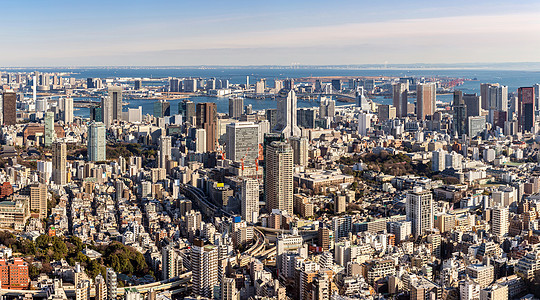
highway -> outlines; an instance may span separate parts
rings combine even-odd
[[[176,293],[186,291],[191,280],[192,272],[189,271],[177,277],[170,279],[152,283],[135,286],[123,287],[117,289],[117,296],[123,296],[125,292],[125,288],[135,288],[141,293],[146,293],[153,289],[156,292],[178,288],[173,291]],[[30,294],[34,297],[45,298],[47,297],[46,292],[41,290],[20,290],[0,289],[0,296],[13,296],[11,297],[23,296],[26,294]],[[66,297],[75,297],[75,288],[65,288]],[[95,297],[95,289],[91,288],[90,297]]]

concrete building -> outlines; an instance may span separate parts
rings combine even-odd
[[[290,139],[289,137],[289,142],[292,148],[293,152],[293,161],[294,165],[305,166],[309,165],[308,164],[308,139],[304,137],[291,137]]]
[[[425,120],[427,116],[431,116],[435,112],[436,104],[436,83],[421,83],[417,85],[417,97],[416,106],[417,118],[420,120]]]
[[[293,212],[293,151],[289,144],[284,142],[273,142],[266,148],[266,176],[265,181],[266,205],[269,210],[276,209],[284,210],[291,213]]]
[[[197,128],[201,129],[205,129],[206,133],[206,152],[212,152],[216,150],[217,146],[217,118],[216,103],[211,103],[207,102],[205,103],[197,103],[196,110],[196,124]]]
[[[241,209],[242,217],[246,222],[251,223],[257,223],[259,210],[259,183],[257,179],[252,179],[244,178],[242,181],[242,188]]]
[[[226,126],[227,135],[226,154],[227,159],[234,161],[241,161],[245,164],[255,164],[256,159],[258,158],[259,146],[258,141],[259,129],[258,125],[251,122],[234,122],[236,123],[231,123]]]
[[[103,122],[107,128],[116,120],[122,120],[122,87],[118,86],[108,86],[108,95],[103,97],[102,98],[102,104]]]
[[[407,220],[412,222],[412,232],[415,237],[422,235],[433,228],[433,203],[432,194],[430,191],[424,190],[420,187],[414,187],[412,192],[407,194],[406,205],[406,210]]]
[[[66,144],[61,142],[55,142],[53,145],[52,173],[53,180],[55,184],[60,185],[65,185],[67,182],[67,172],[66,168],[67,150]]]
[[[44,143],[45,147],[50,147],[54,141],[56,137],[55,131],[54,120],[54,113],[52,112],[47,112],[45,113],[44,122]]]
[[[296,92],[292,89],[288,90],[283,88],[276,97],[278,102],[277,109],[277,124],[274,129],[275,131],[283,134],[286,139],[292,136],[301,136],[301,130],[297,124],[297,101]]]
[[[200,296],[208,298],[213,298],[214,294],[214,288],[219,285],[217,272],[218,268],[218,247],[211,245],[204,245],[204,242],[198,239],[195,239],[192,246],[191,251],[192,284],[192,289],[194,294]]]
[[[229,98],[229,117],[235,119],[237,119],[241,117],[243,113],[244,101],[244,99],[239,97],[233,97]]]
[[[104,123],[96,123],[94,122],[89,125],[88,130],[88,142],[87,146],[88,156],[88,160],[97,162],[106,160],[106,142],[105,131],[106,131]]]
[[[408,83],[397,83],[393,85],[393,105],[396,109],[396,116],[399,118],[407,116],[408,95],[408,91],[409,87]]]

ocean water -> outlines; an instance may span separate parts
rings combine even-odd
[[[334,69],[316,68],[310,69],[302,68],[298,69],[292,68],[169,68],[142,68],[112,68],[32,69],[8,70],[12,72],[22,71],[27,72],[35,70],[42,72],[71,72],[73,77],[80,78],[94,77],[99,78],[119,78],[123,77],[144,78],[193,77],[228,79],[231,83],[238,84],[246,82],[246,76],[250,76],[250,84],[262,78],[266,78],[268,86],[273,87],[273,79],[296,78],[314,76],[372,76],[383,77],[388,76],[411,77],[453,77],[471,79],[457,88],[465,93],[480,93],[480,83],[498,83],[509,86],[509,93],[515,92],[521,86],[531,86],[536,83],[540,83],[540,71],[518,71],[483,69],[476,70],[470,69],[416,69],[408,70],[386,69]],[[191,100],[195,102],[216,102],[218,112],[228,112],[228,98],[202,97],[192,97]],[[127,100],[130,104],[123,107],[135,108],[142,105],[144,114],[153,114],[153,100]],[[251,104],[254,110],[277,107],[274,100],[263,100],[245,99],[245,105]],[[309,107],[318,106],[318,102],[306,102],[298,101],[298,107]],[[88,117],[89,109],[79,108],[74,115]],[[453,95],[437,95],[437,99],[444,102],[450,102]],[[387,104],[391,103],[391,99],[386,99],[378,97],[373,100],[379,103]],[[172,100],[171,105],[171,111],[176,112],[178,103],[182,100]]]

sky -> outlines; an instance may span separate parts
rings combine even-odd
[[[226,66],[273,65],[323,65],[445,63],[540,62],[540,0],[507,1],[461,0],[441,1],[437,0],[323,1],[318,0],[228,1],[207,0],[203,1],[162,0],[146,1],[131,0],[55,1],[30,0],[26,1],[0,0],[2,15],[0,35],[0,67],[111,66],[181,66],[220,65]]]

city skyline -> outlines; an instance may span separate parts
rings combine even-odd
[[[0,65],[5,67],[22,66],[146,66],[171,65],[182,66],[205,65],[304,65],[447,63],[538,62],[540,57],[534,50],[540,43],[538,35],[540,4],[530,1],[512,4],[501,1],[480,1],[473,3],[455,1],[450,4],[432,3],[426,1],[371,3],[344,1],[329,5],[321,1],[288,3],[280,2],[252,4],[241,0],[230,3],[211,2],[203,8],[192,3],[164,1],[158,3],[130,2],[121,1],[103,6],[104,2],[98,1],[92,5],[60,1],[53,3],[5,3],[5,11],[12,11],[6,17],[9,30],[5,30],[0,37],[11,45],[0,50]],[[514,47],[526,39],[528,47]]]

